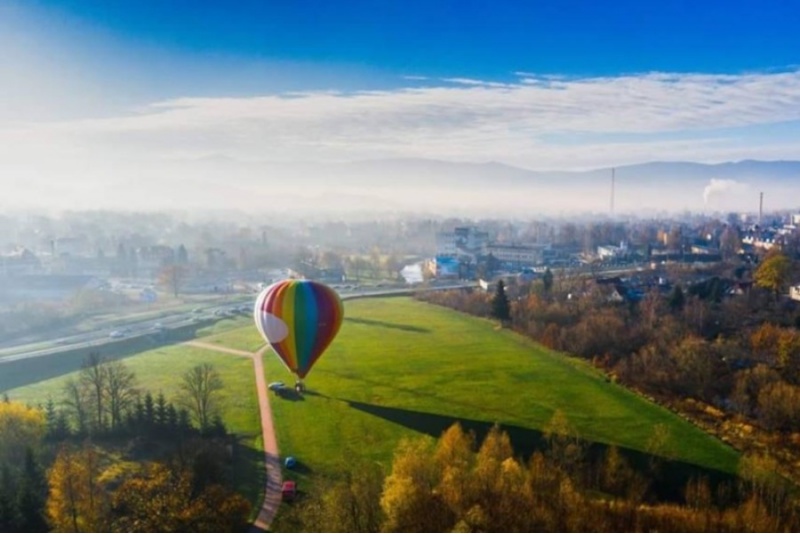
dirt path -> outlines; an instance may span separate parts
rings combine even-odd
[[[263,503],[251,530],[255,532],[263,532],[268,531],[281,502],[281,494],[282,478],[279,453],[272,418],[269,395],[263,365],[263,355],[269,348],[265,347],[256,353],[252,353],[200,341],[190,341],[183,344],[188,346],[245,357],[251,358],[254,364],[254,368],[262,431],[262,438],[265,457],[266,481]]]
[[[268,530],[281,502],[281,492],[282,478],[279,453],[272,418],[269,395],[263,368],[263,354],[268,348],[264,348],[253,356],[261,419],[263,441],[265,457],[266,479],[265,495],[262,507],[254,524],[254,528],[263,531]]]

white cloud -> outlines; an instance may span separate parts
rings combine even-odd
[[[390,157],[425,157],[466,161],[496,160],[534,168],[583,168],[651,160],[686,159],[705,161],[770,155],[790,158],[800,147],[800,139],[747,141],[747,128],[800,119],[800,71],[730,75],[655,73],[609,77],[582,78],[536,77],[522,72],[515,83],[501,83],[461,78],[448,79],[440,85],[347,93],[334,91],[295,93],[245,98],[183,98],[156,102],[123,116],[42,124],[0,123],[0,163],[34,161],[56,165],[88,159],[93,161],[182,159],[217,154],[244,160],[333,161]],[[613,143],[602,139],[608,134],[646,135],[641,142]],[[547,141],[554,133],[561,139],[590,134],[592,141],[571,143]],[[741,128],[745,139],[733,139],[719,132],[726,128]],[[659,135],[685,132],[688,138],[681,141],[659,139]]]

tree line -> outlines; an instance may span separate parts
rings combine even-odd
[[[703,478],[691,479],[683,489],[683,503],[654,502],[648,496],[658,465],[645,472],[633,468],[626,456],[613,446],[594,462],[586,456],[586,444],[572,433],[562,433],[570,427],[557,413],[547,432],[548,447],[534,453],[526,460],[516,455],[508,435],[495,425],[480,444],[475,435],[454,424],[434,443],[428,438],[406,439],[399,444],[387,475],[376,464],[355,466],[354,471],[333,482],[299,506],[290,510],[280,525],[304,531],[357,532],[561,532],[678,531],[712,532],[727,531],[796,531],[800,524],[800,516],[785,481],[774,473],[774,466],[766,457],[756,454],[743,457],[740,483],[713,485]]]
[[[0,531],[46,532],[50,530],[66,532],[240,531],[248,524],[250,503],[232,489],[231,463],[235,449],[219,414],[218,397],[223,385],[220,375],[210,364],[198,364],[181,376],[180,393],[174,401],[139,387],[135,374],[122,361],[109,361],[96,354],[88,355],[77,377],[66,382],[61,403],[49,398],[45,406],[33,407],[9,400],[6,395],[0,405]]]

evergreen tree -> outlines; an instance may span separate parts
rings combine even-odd
[[[169,403],[167,406],[166,422],[165,424],[166,428],[170,431],[178,431],[178,412],[173,404]]]
[[[680,285],[676,284],[673,288],[668,298],[668,304],[671,310],[676,312],[682,310],[685,303],[685,297],[682,289]]]
[[[178,430],[183,433],[191,429],[191,419],[188,410],[182,408],[178,413],[177,424]]]
[[[154,422],[157,427],[162,428],[167,425],[167,419],[168,415],[167,404],[166,400],[163,394],[164,393],[160,391],[156,399],[155,412],[155,418]]]
[[[510,311],[510,305],[505,290],[505,285],[502,279],[498,281],[496,292],[492,300],[492,316],[503,322],[507,322],[511,320]]]
[[[227,434],[227,430],[225,425],[220,415],[215,415],[213,419],[210,431],[210,435],[216,437],[225,437]]]
[[[146,423],[145,409],[141,398],[137,399],[134,411],[135,431],[140,436],[144,431]]]
[[[545,271],[542,278],[544,293],[548,294],[551,292],[553,284],[553,275],[551,271],[548,266]]]
[[[54,403],[52,397],[48,396],[45,408],[46,436],[49,439],[54,439],[56,430],[57,416]]]
[[[148,391],[145,396],[144,402],[144,406],[145,428],[149,431],[153,429],[155,425],[155,406],[152,394]]]
[[[177,263],[184,265],[188,263],[188,254],[187,250],[183,244],[180,244],[177,251]]]
[[[724,291],[725,289],[724,284],[720,278],[714,277],[710,285],[708,298],[713,302],[721,302],[724,295]]]
[[[29,446],[26,450],[25,462],[16,496],[17,511],[19,520],[19,530],[23,532],[48,532],[48,526],[45,517],[45,508],[47,492],[47,482],[43,472],[34,457],[32,450]]]
[[[69,425],[69,421],[66,412],[63,410],[58,410],[56,417],[56,420],[53,438],[58,441],[68,438],[71,434],[71,430]]]
[[[0,468],[0,532],[12,532],[19,531],[19,521],[16,506],[13,497],[16,490],[16,483],[7,464],[3,464]]]

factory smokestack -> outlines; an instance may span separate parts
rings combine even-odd
[[[759,210],[758,221],[759,228],[760,228],[762,224],[763,210],[763,201],[764,193],[760,192]]]

